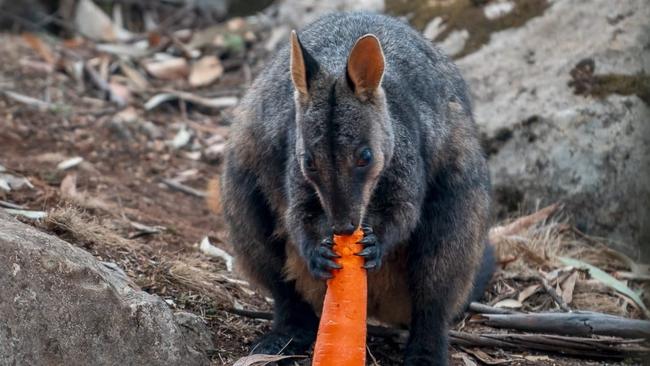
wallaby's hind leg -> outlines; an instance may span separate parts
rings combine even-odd
[[[267,289],[271,294],[274,301],[274,318],[271,332],[261,337],[252,348],[251,353],[279,354],[302,354],[310,347],[314,340],[318,324],[318,320],[311,306],[306,303],[295,290],[294,283],[285,281],[282,272],[286,259],[285,241],[274,237],[275,220],[257,186],[254,178],[229,163],[223,175],[222,195],[224,214],[230,233],[230,239],[237,253],[238,264],[248,273],[253,281]]]
[[[408,265],[408,279],[412,303],[412,313],[409,338],[406,349],[405,366],[443,366],[448,364],[448,334],[449,324],[454,316],[462,307],[470,293],[483,251],[481,240],[483,225],[480,218],[476,216],[474,207],[480,207],[480,197],[486,193],[467,187],[456,187],[456,193],[449,191],[443,195],[431,195],[423,207],[422,218],[409,242]],[[459,198],[456,194],[467,199]]]

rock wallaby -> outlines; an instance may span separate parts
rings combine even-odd
[[[446,365],[449,322],[462,311],[470,296],[480,297],[492,273],[494,255],[486,240],[490,205],[488,168],[477,135],[466,84],[454,64],[420,34],[398,20],[385,16],[360,13],[340,13],[325,16],[298,33],[292,32],[289,44],[278,52],[251,87],[239,107],[228,145],[221,185],[223,212],[239,264],[254,282],[271,292],[274,302],[273,328],[254,345],[252,353],[304,354],[315,339],[327,279],[338,265],[331,247],[333,234],[350,234],[360,225],[364,230],[362,257],[368,270],[368,316],[410,329],[404,360],[406,365]]]

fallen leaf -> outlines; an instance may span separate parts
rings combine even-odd
[[[129,79],[135,88],[135,89],[139,91],[143,91],[149,88],[149,84],[145,77],[138,71],[134,68],[129,65],[125,62],[119,62],[120,68],[125,76]]]
[[[98,51],[115,55],[120,56],[125,56],[133,58],[141,58],[146,56],[150,53],[147,48],[145,44],[136,43],[130,44],[122,44],[104,43],[94,45],[97,51]]]
[[[77,156],[63,161],[58,164],[57,167],[58,170],[66,170],[74,167],[80,164],[84,161],[83,157]]]
[[[461,357],[462,361],[463,359],[463,364],[466,366],[477,366],[477,364],[474,360],[473,361],[469,355],[463,354]]]
[[[128,86],[116,81],[110,81],[108,85],[111,91],[111,96],[116,96],[119,98],[116,100],[112,100],[115,102],[122,101],[127,104],[131,98],[131,91]]]
[[[179,130],[173,139],[167,143],[174,149],[179,149],[186,145],[190,142],[192,135],[191,131],[186,127],[188,126],[183,125]]]
[[[29,188],[33,189],[34,187],[28,179],[24,177],[20,177],[7,173],[0,173],[0,189],[7,191],[15,190],[20,189],[25,186],[29,187]]]
[[[304,358],[307,356],[298,356],[276,355],[256,354],[241,358],[234,363],[233,366],[264,366],[277,361],[293,358]]]
[[[109,16],[103,12],[101,8],[95,4],[90,0],[80,0],[77,4],[75,15],[74,24],[77,31],[90,39],[107,41],[126,40],[130,39],[132,36],[128,31],[115,25],[111,20]]]
[[[188,80],[190,85],[194,87],[205,86],[210,84],[219,78],[223,73],[224,69],[218,57],[214,56],[207,56],[203,57],[193,64]]]
[[[520,308],[524,305],[519,301],[514,299],[506,299],[500,301],[495,304],[494,303],[494,307],[501,308]]]
[[[529,361],[536,362],[544,361],[548,361],[552,362],[554,360],[545,355],[541,356],[528,355],[530,356],[524,356],[525,359]]]
[[[61,180],[60,189],[61,195],[63,198],[72,199],[78,198],[78,194],[76,186],[77,178],[76,173],[71,173],[66,175],[62,181]]]
[[[532,226],[545,220],[558,210],[561,207],[557,204],[553,204],[542,209],[532,214],[520,218],[506,225],[493,227],[489,232],[489,236],[490,242],[495,243],[499,242],[505,237],[519,234],[525,230],[529,229]]]
[[[506,363],[510,363],[512,361],[506,359],[496,358],[491,356],[485,352],[479,349],[471,349],[462,347],[463,351],[468,353],[475,357],[483,363],[489,365],[498,365]]]
[[[158,61],[148,61],[143,63],[145,70],[151,75],[159,79],[166,80],[172,80],[186,78],[189,73],[189,67],[186,59],[181,57],[176,57]]]
[[[199,246],[199,250],[205,254],[215,257],[223,259],[225,261],[227,270],[232,273],[233,267],[233,257],[222,249],[215,246],[211,244],[207,236],[202,239],[202,240]]]
[[[573,294],[576,282],[579,276],[579,272],[575,271],[561,284],[562,292],[562,298],[567,305],[571,303],[573,298]]]
[[[527,287],[519,293],[518,298],[517,300],[521,303],[522,303],[527,299],[534,294],[539,290],[541,286],[539,284],[535,284]]]
[[[51,66],[55,65],[56,61],[56,58],[50,47],[46,44],[37,36],[31,33],[24,33],[22,36],[29,46],[37,52],[41,58]]]
[[[645,314],[646,318],[650,318],[650,313],[638,294],[632,290],[622,282],[618,280],[604,271],[588,263],[568,257],[559,257],[559,260],[565,264],[580,268],[588,270],[591,277],[598,280],[604,284],[612,288],[619,293],[631,299]]]

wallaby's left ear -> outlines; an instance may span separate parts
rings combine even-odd
[[[318,64],[312,56],[305,50],[300,41],[295,30],[292,30],[290,37],[291,46],[290,53],[290,69],[291,77],[294,87],[301,97],[307,97],[311,78],[317,73],[319,68]]]
[[[357,96],[363,100],[370,98],[379,88],[381,83],[384,72],[385,61],[383,51],[380,43],[377,37],[372,34],[366,34],[357,40],[350,53],[347,63],[347,78],[353,90]]]

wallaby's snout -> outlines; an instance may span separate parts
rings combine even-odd
[[[355,231],[356,227],[356,225],[350,220],[346,221],[336,222],[333,226],[333,233],[336,235],[350,235]]]

